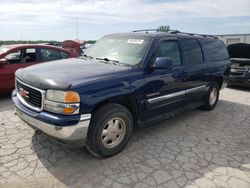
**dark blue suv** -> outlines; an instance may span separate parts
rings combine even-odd
[[[223,42],[212,36],[183,33],[176,31],[166,33],[142,31],[137,32],[114,34],[108,35],[99,40],[96,44],[86,51],[83,57],[55,61],[50,63],[36,65],[23,69],[19,69],[16,73],[16,88],[11,95],[16,108],[16,112],[20,118],[32,127],[45,133],[63,142],[86,145],[90,152],[98,156],[105,157],[113,155],[121,151],[126,145],[135,126],[143,126],[150,125],[173,116],[186,110],[199,107],[206,110],[212,110],[217,104],[220,89],[224,87],[230,71],[230,62],[227,50]]]

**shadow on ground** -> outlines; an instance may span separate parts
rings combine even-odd
[[[13,106],[12,107],[11,94],[3,94],[5,95],[0,95],[0,103],[1,109],[0,107],[0,112],[4,111],[11,110]]]
[[[249,92],[250,90],[250,88],[249,87],[237,86],[229,85],[231,86],[226,86],[229,88],[235,90],[245,91]]]
[[[244,105],[227,101],[220,100],[216,109],[212,111],[206,112],[199,110],[190,111],[151,127],[137,129],[133,134],[127,147],[119,154],[110,158],[104,159],[97,159],[88,153],[85,148],[72,149],[60,145],[54,140],[43,134],[34,134],[32,141],[34,150],[45,169],[58,180],[66,186],[84,186],[97,187],[102,186],[107,187],[132,186],[145,187],[160,186],[173,187],[177,185],[181,187],[195,184],[206,186],[213,185],[217,181],[216,185],[227,186],[242,183],[248,186],[250,185],[250,146],[250,105]]]

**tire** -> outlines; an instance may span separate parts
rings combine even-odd
[[[204,110],[213,110],[217,104],[219,97],[220,90],[219,86],[217,82],[213,82],[210,87],[208,91],[208,92],[204,98],[204,106],[203,104],[200,108]]]
[[[133,119],[131,114],[128,109],[121,105],[112,103],[103,106],[96,110],[93,114],[88,133],[86,144],[87,144],[87,148],[91,153],[97,157],[109,157],[118,153],[124,149],[129,139],[133,129]]]

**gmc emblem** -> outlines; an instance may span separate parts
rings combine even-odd
[[[22,97],[27,98],[29,98],[29,92],[23,89],[24,88],[19,88],[19,93]]]

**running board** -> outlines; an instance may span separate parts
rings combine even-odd
[[[197,101],[199,102],[195,102],[187,104],[178,108],[174,111],[169,113],[164,113],[160,115],[156,116],[145,121],[144,122],[144,126],[150,125],[156,123],[157,123],[164,120],[169,119],[175,116],[185,112],[191,109],[194,109],[199,107],[203,105],[205,103],[202,101]]]

